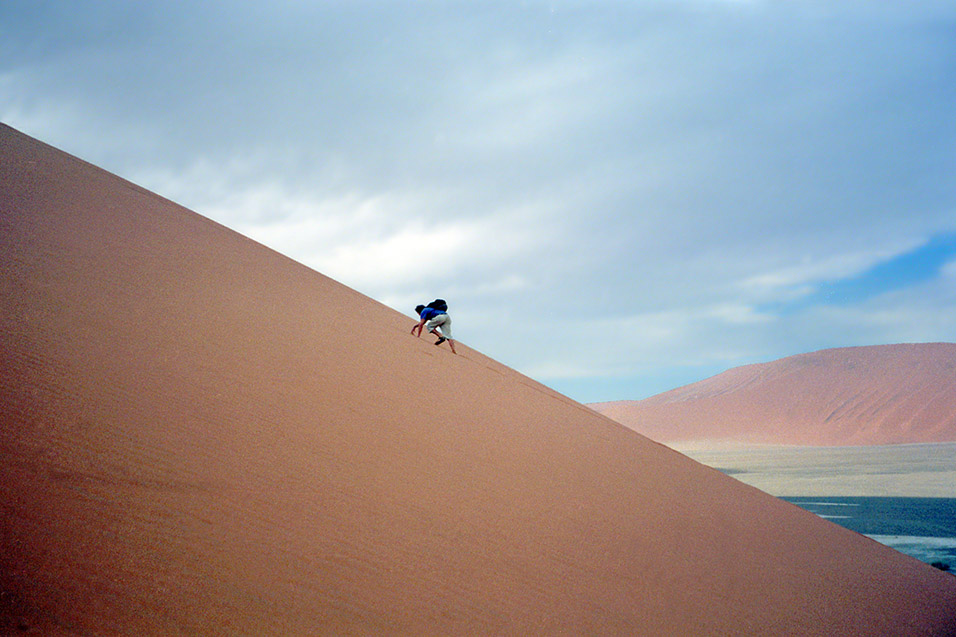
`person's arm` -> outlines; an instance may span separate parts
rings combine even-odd
[[[420,338],[422,330],[423,327],[425,322],[426,322],[424,318],[421,318],[418,324],[417,324],[412,328],[411,333],[414,334],[417,327],[418,333],[418,337]]]

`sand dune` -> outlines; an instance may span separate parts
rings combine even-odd
[[[952,634],[956,629],[956,579],[689,460],[461,345],[459,356],[408,335],[413,320],[152,193],[0,125],[0,451],[0,567],[0,633],[127,635],[489,634],[810,635]]]
[[[785,358],[777,361],[732,369],[717,376],[643,400],[600,403],[589,406],[653,439],[667,443],[698,440],[817,446],[866,445],[949,442],[956,441],[956,343],[929,343],[831,349]]]

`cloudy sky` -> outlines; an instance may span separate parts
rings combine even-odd
[[[583,402],[642,398],[741,365],[829,347],[956,339],[956,4],[950,0],[796,0],[466,1],[374,0],[235,2],[5,0],[0,6],[0,121],[184,204],[410,316],[414,305],[440,295],[449,301],[458,339]]]

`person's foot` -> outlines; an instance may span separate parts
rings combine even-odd
[[[440,337],[435,343],[436,346],[441,344],[447,340],[445,337]]]

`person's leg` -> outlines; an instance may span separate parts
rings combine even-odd
[[[447,340],[451,349],[454,354],[457,354],[452,336],[452,328],[451,330],[452,320],[449,314],[445,314],[441,327],[442,330],[443,338]]]
[[[451,354],[458,354],[455,350],[455,341],[451,336],[451,317],[447,314],[443,314],[440,316],[436,316],[435,320],[440,322],[440,328],[436,326],[436,330],[442,336],[435,345],[440,345],[446,341],[448,341],[448,345],[451,349]]]
[[[447,337],[450,336],[451,320],[447,314],[440,314],[426,322],[426,326],[430,332],[436,332]]]
[[[440,326],[441,330],[443,336],[450,339],[452,336],[452,321],[450,315],[446,314],[443,314],[435,317],[436,324]]]
[[[451,317],[447,314],[441,314],[428,321],[426,325],[431,333],[435,333],[440,337],[434,345],[439,345],[447,340],[454,354],[456,354],[453,341],[451,337]]]
[[[441,339],[445,338],[443,332],[441,328],[443,321],[443,317],[446,315],[439,315],[427,321],[425,325],[429,333],[435,334]]]

